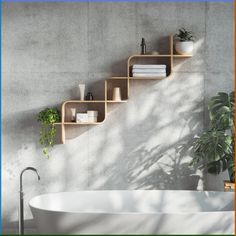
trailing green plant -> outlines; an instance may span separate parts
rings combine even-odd
[[[61,118],[60,117],[60,112],[55,108],[47,108],[39,112],[37,121],[41,123],[40,137],[39,141],[41,145],[42,147],[43,145],[43,153],[47,158],[51,157],[49,155],[49,149],[53,147],[54,145],[56,133],[56,129],[54,123],[59,122],[60,122]]]
[[[179,39],[179,41],[183,42],[188,41],[194,41],[194,37],[192,32],[185,29],[186,28],[181,28],[177,34],[175,34],[175,37]]]
[[[234,165],[235,166],[234,160],[235,148],[234,141],[235,143],[234,136],[235,132],[234,125],[234,107],[235,103],[234,96],[234,91],[229,94],[220,92],[218,95],[211,98],[208,104],[208,107],[210,122],[208,131],[204,132],[201,136],[196,138],[194,144],[194,156],[192,164],[196,164],[201,168],[207,167],[208,173],[218,174],[224,170],[228,169],[230,180],[234,183],[235,175]]]

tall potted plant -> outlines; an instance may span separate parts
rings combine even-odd
[[[193,51],[193,45],[194,37],[192,32],[185,29],[186,28],[181,28],[177,34],[175,36],[178,41],[175,44],[175,48],[176,52],[182,55],[188,55],[192,53]]]
[[[209,173],[217,174],[228,169],[230,181],[234,182],[235,178],[235,174],[234,165],[235,167],[234,158],[235,151],[234,142],[234,136],[235,132],[234,125],[234,107],[235,103],[234,98],[234,91],[229,94],[220,92],[218,95],[211,98],[208,104],[209,115],[210,119],[209,129],[200,136],[196,138],[194,145],[194,150],[195,154],[193,159],[192,164],[197,164],[201,168],[206,167]]]

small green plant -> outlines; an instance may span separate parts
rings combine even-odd
[[[60,122],[60,112],[55,108],[47,108],[38,113],[38,122],[42,123],[41,124],[40,137],[39,141],[40,143],[43,147],[43,153],[47,158],[51,157],[49,155],[49,149],[53,147],[56,134],[56,129],[54,123],[56,122]]]
[[[175,37],[179,39],[179,41],[183,42],[188,41],[194,41],[194,37],[192,32],[191,31],[187,31],[185,28],[181,28],[177,34],[175,34]]]
[[[235,132],[234,127],[234,107],[235,103],[234,98],[234,91],[229,94],[225,93],[218,93],[218,95],[211,98],[208,104],[209,115],[210,119],[210,128],[199,137],[197,137],[194,143],[194,150],[195,154],[193,159],[192,164],[198,164],[199,168],[203,168],[206,166],[209,173],[218,174],[224,170],[228,169],[230,179],[233,183],[235,178],[235,174],[234,165],[235,167],[234,158],[235,151],[234,142],[235,142],[234,137]]]

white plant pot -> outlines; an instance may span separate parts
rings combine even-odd
[[[182,42],[178,41],[180,42],[176,42],[175,46],[176,52],[182,55],[191,54],[192,54],[193,50],[193,43],[192,41],[188,41]]]

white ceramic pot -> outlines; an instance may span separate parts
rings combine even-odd
[[[193,50],[193,43],[192,41],[188,41],[182,42],[178,41],[180,42],[176,42],[175,46],[176,52],[182,55],[191,54],[192,54]]]

